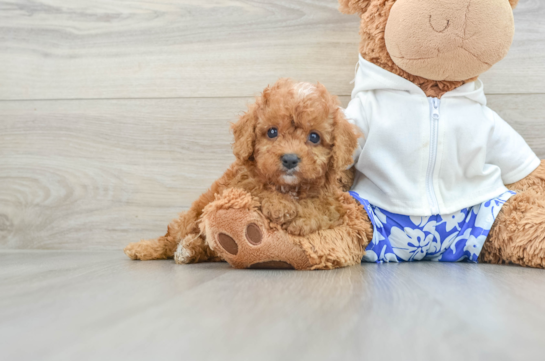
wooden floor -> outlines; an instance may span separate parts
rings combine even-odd
[[[171,261],[130,262],[121,252],[3,251],[0,255],[0,359],[5,360],[367,360],[395,359],[408,360],[540,360],[545,353],[545,277],[543,271],[510,266],[420,263],[408,264],[367,264],[333,271],[311,272],[256,270],[235,270],[222,263],[180,266]]]

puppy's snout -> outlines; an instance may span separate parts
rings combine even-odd
[[[295,154],[284,154],[281,158],[282,165],[287,169],[289,170],[294,168],[297,167],[298,163],[300,162],[300,158]]]

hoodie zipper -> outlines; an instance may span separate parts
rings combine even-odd
[[[437,98],[433,98],[429,97],[430,111],[430,127],[431,131],[430,138],[430,151],[428,167],[427,171],[426,184],[428,199],[431,209],[431,214],[435,215],[439,214],[439,207],[434,185],[433,179],[437,162],[439,129],[440,113],[440,108],[441,100]]]

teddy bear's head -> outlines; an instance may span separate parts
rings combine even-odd
[[[474,80],[493,65],[505,57],[512,43],[514,32],[513,9],[520,0],[339,0],[341,11],[349,14],[358,13],[361,18],[360,33],[361,37],[360,52],[363,58],[418,85],[430,96],[439,96],[470,81]]]

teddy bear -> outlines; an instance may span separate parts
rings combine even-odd
[[[211,262],[225,260],[234,268],[313,269],[331,269],[360,263],[373,232],[370,220],[357,200],[342,190],[342,184],[350,183],[350,172],[345,171],[353,162],[353,155],[358,143],[358,130],[346,120],[337,98],[328,93],[324,86],[285,79],[281,79],[264,91],[232,127],[234,137],[233,150],[236,160],[222,176],[184,212],[170,223],[165,237],[128,244],[124,252],[132,259],[144,260],[174,258],[177,263]]]
[[[371,262],[430,261],[466,261],[502,264],[506,263],[539,268],[545,267],[545,163],[538,158],[522,138],[496,113],[487,107],[482,82],[477,77],[507,55],[514,36],[513,10],[519,0],[339,0],[341,13],[359,14],[361,42],[359,48],[359,59],[351,101],[345,110],[346,117],[365,134],[355,158],[355,177],[350,194],[363,204],[373,224],[373,237],[362,260]]]

